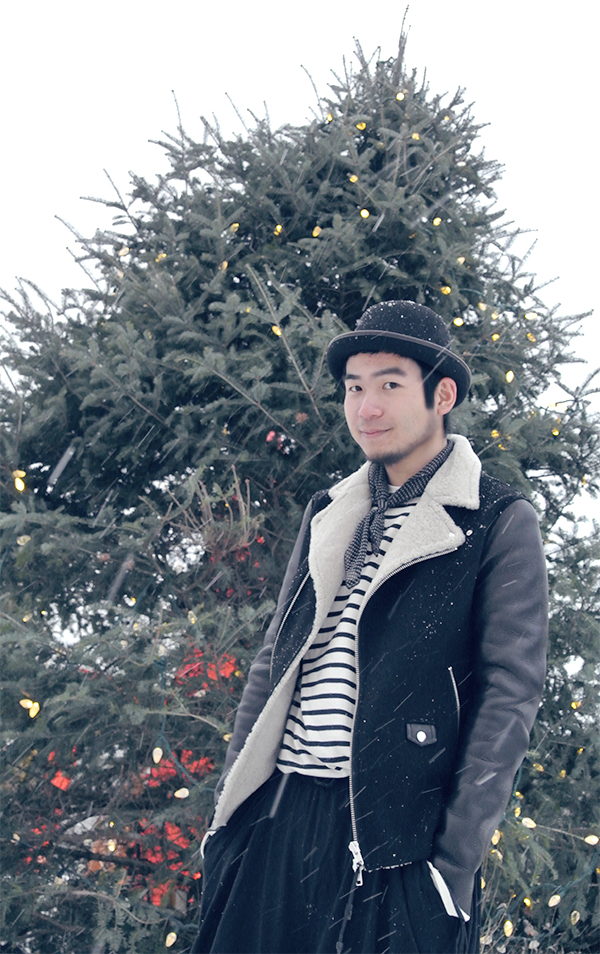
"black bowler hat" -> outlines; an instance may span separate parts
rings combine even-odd
[[[355,330],[335,337],[328,346],[327,359],[329,369],[336,381],[341,380],[345,372],[347,359],[352,355],[362,353],[390,352],[424,363],[443,376],[451,377],[457,385],[457,398],[455,406],[461,403],[467,395],[471,380],[470,370],[464,361],[450,350],[450,335],[442,319],[432,309],[411,301],[385,301],[372,306],[365,311],[357,323]]]

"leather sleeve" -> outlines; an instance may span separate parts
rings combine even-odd
[[[442,874],[461,908],[470,911],[474,877],[489,847],[493,833],[500,823],[510,797],[515,775],[527,751],[530,733],[541,699],[546,669],[548,592],[545,562],[537,519],[531,503],[517,499],[502,512],[490,530],[478,577],[474,608],[476,654],[474,705],[465,733],[450,795],[441,825],[436,835],[431,862]]]
[[[305,511],[297,539],[288,564],[280,592],[274,616],[266,632],[263,645],[250,668],[247,682],[236,715],[232,736],[227,751],[223,770],[215,791],[215,802],[220,794],[226,775],[243,747],[244,743],[267,700],[270,690],[270,668],[273,645],[286,608],[292,595],[292,588],[299,569],[308,554],[310,520],[315,512],[315,502],[324,495],[319,493],[310,502]]]

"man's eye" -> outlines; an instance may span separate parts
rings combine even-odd
[[[390,381],[385,383],[384,386],[385,389],[393,389],[398,387],[399,386],[397,382]]]
[[[359,385],[352,385],[348,386],[347,391],[348,393],[361,391],[361,389]]]

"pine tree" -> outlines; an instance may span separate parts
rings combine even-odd
[[[266,120],[230,139],[208,122],[202,144],[179,129],[161,143],[171,167],[155,184],[134,176],[128,198],[114,190],[114,229],[79,241],[89,287],[66,291],[58,309],[32,287],[4,297],[15,332],[3,340],[7,373],[2,385],[1,644],[2,648],[2,949],[48,953],[91,948],[96,952],[180,950],[195,936],[200,865],[197,851],[245,676],[263,635],[303,508],[313,492],[354,470],[361,458],[345,430],[337,390],[323,367],[326,343],[376,301],[405,297],[429,304],[449,322],[456,347],[474,370],[470,399],[454,414],[453,430],[469,434],[486,470],[530,494],[537,507],[548,548],[553,614],[549,687],[517,790],[486,866],[484,949],[502,951],[512,930],[511,950],[591,951],[598,927],[592,911],[598,854],[592,792],[598,773],[594,695],[598,674],[598,532],[586,536],[570,510],[584,483],[596,493],[600,439],[586,396],[591,379],[551,409],[544,395],[570,361],[569,346],[581,316],[563,317],[546,307],[516,248],[517,237],[493,205],[500,168],[477,151],[478,128],[459,92],[447,104],[405,69],[403,41],[397,59],[368,63],[358,47],[358,69],[336,79],[314,123],[272,131]]]

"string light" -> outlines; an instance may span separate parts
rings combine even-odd
[[[498,333],[494,333],[491,337],[492,337],[492,341],[497,341],[500,339],[500,335]]]
[[[447,295],[451,294],[451,286],[447,285],[443,285],[445,286],[441,286],[440,290],[442,294]]]
[[[533,768],[537,771],[541,773],[544,772],[544,768],[541,764],[536,762],[537,763],[533,763]]]
[[[420,134],[416,132],[414,132],[411,137],[412,139],[417,141],[420,140]]]
[[[226,260],[224,260],[219,266],[219,270],[224,271],[227,269],[228,265],[228,261]]]
[[[190,792],[186,787],[182,787],[174,792],[174,797],[180,799],[184,799],[189,797]]]
[[[36,717],[40,710],[40,705],[39,703],[28,698],[20,699],[20,705],[24,708],[28,710],[29,717],[33,719]]]
[[[31,540],[31,536],[29,535],[23,535],[18,537],[16,542],[18,546],[24,546]]]
[[[534,312],[530,312],[525,314],[525,319],[528,320],[537,320],[539,316]]]
[[[478,304],[478,308],[482,311],[485,312],[487,309],[487,304],[483,302],[479,302]]]
[[[353,174],[349,176],[349,181],[352,183],[356,183],[358,180],[358,175],[354,174]]]
[[[283,230],[283,226],[281,224],[277,224],[274,230],[274,234],[276,235],[280,235]]]
[[[535,343],[537,340],[535,336],[530,332],[528,332],[527,335],[527,339],[530,341]]]
[[[159,764],[163,756],[163,750],[160,746],[156,746],[152,752],[152,759],[155,764]]]
[[[579,708],[581,705],[581,701],[577,701],[575,700],[571,702],[571,708],[575,710]],[[553,434],[559,432],[557,431],[553,431]]]
[[[114,852],[115,851],[117,847],[117,843],[115,839],[109,839],[107,843],[107,847],[110,852]]]
[[[358,122],[360,123],[356,123],[356,128],[361,131],[363,131],[366,127],[366,123],[364,122]]]
[[[238,228],[239,230],[240,224],[237,222],[235,222],[230,225],[229,230],[233,233],[237,232]]]
[[[498,318],[499,317],[497,312],[492,312],[491,316],[492,320],[497,320]]]
[[[166,937],[165,942],[165,947],[171,947],[176,942],[177,936],[176,932],[169,932]]]
[[[508,370],[510,371],[507,371],[505,376],[506,380],[508,383],[512,383],[514,379],[515,376],[513,370]]]
[[[523,826],[529,829],[534,829],[537,827],[536,823],[532,818],[528,817],[524,817],[521,821]]]
[[[589,845],[594,846],[598,844],[600,839],[596,834],[591,834],[584,837],[584,842]]]
[[[231,739],[231,733],[226,733],[223,735],[223,739],[225,742],[229,742]]]
[[[165,259],[166,259],[167,255],[164,251],[158,254],[159,255],[155,258],[155,262],[157,263]]]
[[[461,256],[457,257],[457,262],[459,265],[463,265],[464,264],[466,260],[465,256]]]
[[[515,817],[520,817],[521,813],[521,805],[520,807],[519,805],[515,807],[514,812]]]
[[[405,92],[403,91],[399,91],[396,95],[396,97],[397,101],[401,101],[405,99]]]
[[[196,617],[192,610],[190,610],[187,615],[188,621],[189,621],[191,625],[193,625],[197,622]],[[228,430],[227,433],[229,433]]]
[[[364,208],[360,210],[360,216],[364,219],[368,218],[370,215],[369,209]]]
[[[442,224],[442,219],[438,216],[436,216],[433,220],[433,225],[436,227]]]
[[[312,234],[312,236],[316,238],[317,237],[319,236],[322,230],[321,226],[317,226],[313,229]]]
[[[548,907],[555,907],[560,903],[561,899],[561,895],[557,894],[553,894],[548,901]]]
[[[457,317],[453,319],[453,324],[459,327],[463,325],[464,325],[464,321],[462,317],[458,316]]]
[[[11,473],[14,479],[14,486],[19,492],[23,492],[25,489],[25,484],[23,480],[27,473],[21,470],[16,470]]]
[[[572,925],[575,926],[579,921],[581,916],[579,912],[575,910],[571,912],[570,919]]]
[[[272,332],[277,336],[281,337],[282,333],[280,327],[274,324],[271,328]]]
[[[562,769],[559,774],[560,779],[561,778],[565,778],[567,774],[566,770],[564,769]]]
[[[513,923],[509,920],[504,922],[503,929],[506,937],[510,937],[513,933]]]
[[[532,900],[527,897],[526,896],[523,900],[523,904],[527,907],[529,908],[532,907]]]
[[[499,431],[497,429],[493,429],[491,432],[491,437],[494,438],[498,438],[500,435]]]
[[[559,429],[558,428],[554,428],[552,431],[553,436],[557,437],[560,433]],[[572,702],[572,707],[575,708],[579,707],[574,705],[573,704],[573,703]]]
[[[120,249],[119,250],[117,254],[121,257],[125,256],[130,253],[130,248],[126,246],[125,246]]]
[[[491,840],[492,845],[497,845],[499,842],[501,837],[501,833],[500,831],[496,829],[493,834]]]

